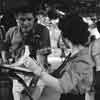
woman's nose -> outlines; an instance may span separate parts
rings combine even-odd
[[[30,21],[26,20],[25,19],[24,24],[28,24],[29,22]]]

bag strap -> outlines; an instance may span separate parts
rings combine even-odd
[[[53,76],[57,78],[61,78],[63,74],[65,71],[66,64],[69,62],[71,56],[71,52],[68,54],[69,55],[65,57],[65,59],[61,65],[52,73],[50,74]]]

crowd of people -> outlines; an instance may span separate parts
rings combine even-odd
[[[79,14],[75,13],[66,14],[58,16],[57,15],[56,29],[59,29],[58,33],[56,37],[56,46],[54,47],[61,49],[62,53],[60,56],[65,58],[60,69],[58,66],[59,71],[60,72],[57,72],[58,70],[52,70],[51,63],[50,65],[48,61],[48,57],[52,52],[52,48],[54,44],[51,44],[50,29],[50,27],[55,24],[53,24],[53,20],[48,24],[52,25],[49,27],[40,22],[38,18],[41,20],[41,17],[37,17],[37,13],[31,5],[22,5],[13,10],[13,19],[14,23],[11,27],[7,22],[7,25],[1,23],[0,30],[0,60],[1,66],[8,65],[10,69],[10,67],[17,67],[25,68],[35,74],[32,77],[25,75],[16,74],[21,77],[26,83],[33,78],[33,82],[31,86],[31,90],[29,91],[21,84],[20,80],[15,79],[17,78],[13,78],[9,75],[13,75],[11,70],[0,69],[0,97],[4,100],[63,100],[68,99],[72,100],[76,99],[83,100],[99,100],[100,88],[99,84],[100,82],[99,76],[100,72],[100,48],[99,44],[100,40],[99,37],[97,40],[93,35],[91,38],[91,34],[89,30],[89,26],[88,23],[84,22],[83,18]],[[25,47],[28,47],[29,53],[26,52],[27,56],[23,57],[26,51]],[[47,12],[46,18],[49,18],[49,14]],[[98,32],[99,30],[99,23],[97,23]],[[61,37],[62,41],[61,41],[57,39],[59,37]],[[67,60],[66,56],[70,57]],[[63,46],[62,43],[57,43],[59,42],[63,42]],[[20,59],[22,56],[23,58],[24,59]],[[52,33],[56,31],[53,31],[52,29]],[[67,51],[67,56],[65,52],[66,52]],[[53,13],[48,12],[51,14]],[[57,12],[55,15],[56,16]]]

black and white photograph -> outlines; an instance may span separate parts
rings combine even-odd
[[[100,100],[100,41],[100,0],[0,0],[0,100]]]

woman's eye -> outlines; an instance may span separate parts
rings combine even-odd
[[[29,18],[26,20],[30,21],[33,19]]]
[[[26,19],[24,18],[20,18],[19,20],[24,22]]]

